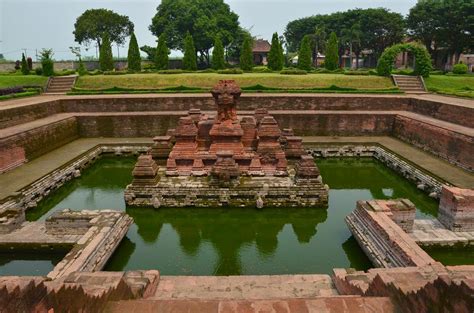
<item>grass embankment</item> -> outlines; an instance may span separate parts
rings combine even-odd
[[[0,89],[15,87],[20,86],[28,86],[28,88],[24,88],[23,92],[10,93],[5,95],[0,95],[0,101],[8,100],[11,99],[20,98],[38,95],[45,86],[48,79],[49,78],[41,76],[33,75],[13,75],[0,75]]]
[[[433,75],[425,79],[426,85],[429,91],[434,92],[441,94],[458,96],[463,97],[474,98],[474,75],[470,75],[460,76],[438,75]]]
[[[34,75],[0,75],[0,88],[4,88],[18,86],[40,86],[44,87],[45,86],[48,79],[47,77]]]
[[[210,90],[219,80],[226,79],[234,80],[242,87],[246,87],[260,85],[264,86],[269,92],[271,88],[294,90],[294,89],[327,88],[331,86],[336,86],[340,88],[348,88],[360,90],[372,90],[393,89],[394,86],[389,78],[374,76],[356,76],[336,74],[282,75],[278,73],[249,73],[233,75],[229,74],[203,73],[185,73],[181,74],[140,74],[118,75],[108,75],[86,76],[80,77],[76,85],[77,89],[90,90],[97,90],[110,89],[117,87],[122,89],[155,90],[159,89],[182,86],[200,88]]]

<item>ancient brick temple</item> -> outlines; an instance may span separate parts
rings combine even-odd
[[[209,116],[198,109],[191,109],[186,116],[180,118],[175,129],[168,130],[167,135],[155,137],[153,145],[146,155],[140,156],[133,172],[134,179],[125,192],[126,204],[134,206],[166,206],[177,207],[186,206],[207,207],[227,205],[231,206],[316,207],[326,207],[328,198],[328,186],[324,185],[318,169],[312,157],[304,151],[301,137],[294,136],[292,128],[281,131],[275,119],[269,115],[266,109],[260,108],[250,115],[237,115],[237,106],[241,91],[234,81],[222,80],[211,91],[217,107],[216,114]],[[163,160],[167,160],[165,166],[158,166]]]
[[[258,176],[268,175],[273,176],[287,176],[287,161],[285,153],[280,142],[282,133],[275,119],[265,110],[260,110],[251,116],[237,117],[237,106],[241,91],[234,81],[228,80],[222,80],[211,91],[217,105],[217,114],[209,117],[198,110],[191,110],[188,116],[180,118],[178,125],[174,132],[176,142],[168,158],[166,174],[170,176],[187,175],[201,176],[213,173],[224,174],[225,168],[220,160],[225,158],[234,160],[237,166],[232,166],[233,162],[228,163],[229,174],[236,177],[236,172]],[[302,145],[296,146],[296,152],[294,143],[290,150],[292,156],[303,154]],[[293,137],[290,142],[295,143]]]

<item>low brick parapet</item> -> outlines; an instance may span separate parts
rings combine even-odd
[[[449,229],[455,232],[470,232],[474,231],[474,189],[464,189],[448,186],[443,186],[440,202],[439,211],[439,216],[438,218],[441,223]]]

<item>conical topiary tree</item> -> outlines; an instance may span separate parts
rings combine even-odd
[[[268,56],[268,68],[274,71],[278,71],[282,70],[284,62],[283,53],[281,45],[279,39],[278,34],[275,32],[272,37],[271,49],[270,50]]]
[[[23,75],[27,75],[29,74],[29,70],[27,61],[25,56],[23,52],[22,54],[21,67],[21,71]]]
[[[164,33],[162,33],[159,37],[154,61],[155,63],[155,68],[158,70],[165,70],[168,68],[169,58],[168,59],[169,51],[167,45],[166,38]]]
[[[136,37],[134,33],[132,33],[130,40],[128,52],[128,70],[130,71],[134,71],[138,72],[141,71],[141,59],[140,52]]]
[[[212,59],[211,64],[212,62],[212,68],[216,70],[223,69],[225,68],[224,51],[223,45],[222,42],[219,37],[216,37],[213,51],[212,55]]]
[[[310,36],[306,35],[307,36],[304,36],[302,41],[300,45],[298,57],[298,68],[304,70],[308,71],[311,70],[311,65],[312,61],[311,60],[312,56],[311,45],[311,41]]]
[[[184,50],[183,65],[183,69],[191,71],[193,71],[197,70],[197,61],[196,52],[193,39],[190,33],[188,32],[184,40]]]
[[[252,71],[254,65],[253,60],[252,43],[252,39],[250,36],[246,36],[243,41],[240,57],[240,68],[245,71]]]
[[[326,46],[325,63],[325,68],[329,70],[334,70],[338,69],[339,65],[338,46],[338,40],[337,36],[335,32],[331,32],[329,39]]]
[[[102,42],[100,48],[99,60],[100,68],[103,71],[109,71],[114,69],[114,64],[111,45],[110,41],[109,36],[106,32],[102,37]]]

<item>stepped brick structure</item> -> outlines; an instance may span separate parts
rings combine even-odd
[[[232,205],[241,206],[256,205],[260,208],[264,205],[279,206],[326,206],[328,187],[323,185],[319,170],[312,157],[307,155],[302,146],[302,138],[294,136],[293,129],[286,129],[283,134],[275,118],[269,115],[266,109],[258,108],[253,115],[237,116],[237,106],[241,91],[234,81],[222,80],[213,88],[212,93],[217,109],[216,115],[212,117],[202,113],[199,109],[188,110],[188,115],[180,118],[176,128],[168,131],[166,136],[155,137],[153,145],[148,154],[140,157],[133,172],[134,179],[131,185],[127,187],[125,198],[128,205],[179,206],[193,206]],[[165,168],[159,170],[156,160],[165,158],[170,149]],[[298,175],[290,177],[288,169],[296,165]],[[286,156],[292,161],[290,165]],[[170,151],[174,139],[175,143]]]
[[[245,116],[238,118],[237,113],[237,105],[241,92],[240,88],[232,81],[223,80],[213,88],[212,93],[217,105],[217,113],[215,117],[211,118],[202,113],[197,109],[191,109],[186,117],[180,117],[177,128],[173,131],[176,143],[169,156],[167,163],[167,175],[194,175],[195,171],[197,175],[210,174],[218,159],[218,154],[224,151],[231,154],[241,173],[261,175],[261,174],[287,176],[287,162],[285,154],[280,143],[281,131],[275,119],[268,115],[268,111],[259,109],[255,112],[255,116]],[[301,138],[292,136],[289,155],[298,157],[302,155]],[[152,154],[157,155],[159,147],[167,145],[163,138],[156,137],[159,144],[155,143]],[[217,172],[222,172],[222,166]],[[252,171],[249,170],[252,163]],[[232,169],[232,173],[236,172]]]

